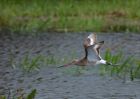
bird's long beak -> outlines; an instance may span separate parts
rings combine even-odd
[[[112,63],[108,62],[106,62],[106,65],[112,65]]]
[[[106,65],[117,66],[121,65],[119,64],[113,64],[109,62],[106,62]]]

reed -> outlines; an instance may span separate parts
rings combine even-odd
[[[10,92],[8,95],[6,95],[0,96],[0,99],[35,99],[36,93],[37,95],[37,90],[36,89],[32,89],[31,92],[25,95],[25,92],[21,89],[17,89],[16,93],[15,94]]]
[[[123,79],[125,82],[125,79],[129,77],[129,79],[133,81],[133,80],[139,76],[140,68],[140,64],[138,63],[137,62],[135,58],[131,56],[125,57],[122,52],[120,52],[114,55],[113,56],[109,50],[107,50],[104,57],[105,57],[106,60],[114,64],[117,64],[117,66],[107,66],[109,65],[104,66],[104,74],[107,73],[108,73],[112,76],[114,76],[114,75],[118,77]]]

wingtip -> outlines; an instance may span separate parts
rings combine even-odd
[[[59,66],[56,68],[66,67],[72,65],[75,61],[75,60],[71,62],[70,63]]]
[[[61,68],[65,66],[63,64],[62,66],[58,66],[57,68]]]
[[[104,44],[104,41],[100,41],[102,42],[98,42]]]

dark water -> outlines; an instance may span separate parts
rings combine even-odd
[[[62,59],[66,56],[69,57],[71,53],[75,52],[76,58],[83,56],[84,52],[82,44],[85,37],[89,35],[89,33],[70,33],[66,34],[62,33],[43,33],[42,35],[36,36],[31,36],[5,35],[1,35],[0,40],[0,95],[7,94],[9,89],[14,93],[18,89],[22,88],[27,92],[31,91],[31,89],[36,88],[38,92],[36,99],[140,99],[140,82],[138,81],[122,83],[121,80],[109,77],[101,76],[97,74],[91,74],[86,72],[79,76],[71,75],[66,73],[65,69],[58,69],[53,66],[46,67],[42,67],[39,71],[35,71],[30,73],[25,73],[19,68],[13,69],[10,62],[13,58],[17,65],[25,55],[28,54],[32,57],[36,55],[54,56],[58,58]],[[98,40],[104,40],[105,44],[101,50],[101,54],[103,55],[106,49],[110,49],[112,53],[115,53],[121,51],[127,56],[131,56],[135,57],[139,59],[140,57],[140,34],[134,34],[116,33],[110,34],[112,33],[99,33],[98,36]]]

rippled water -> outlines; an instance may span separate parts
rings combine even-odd
[[[11,55],[17,65],[25,55],[28,54],[32,57],[36,55],[43,55],[47,57],[52,56],[62,59],[65,57],[71,57],[71,55],[74,51],[74,56],[77,58],[83,56],[84,52],[82,44],[84,39],[89,33],[51,33],[44,33],[38,36],[30,36],[6,35],[2,35],[0,38],[0,95],[7,94],[9,88],[13,93],[17,89],[21,88],[28,92],[29,91],[34,88],[36,88],[38,92],[36,99],[113,99],[111,98],[120,99],[140,99],[140,82],[138,81],[122,83],[122,80],[104,76],[100,76],[97,74],[91,74],[87,72],[83,73],[83,74],[78,76],[74,75],[70,75],[64,72],[66,69],[59,69],[49,66],[43,67],[38,71],[34,71],[30,73],[25,73],[19,68],[13,69],[11,65]],[[126,57],[131,55],[139,59],[140,57],[140,34],[110,33],[99,33],[98,36],[98,40],[104,40],[105,44],[101,50],[101,54],[103,55],[106,49],[110,49],[112,53],[115,53],[121,51],[125,54]]]

